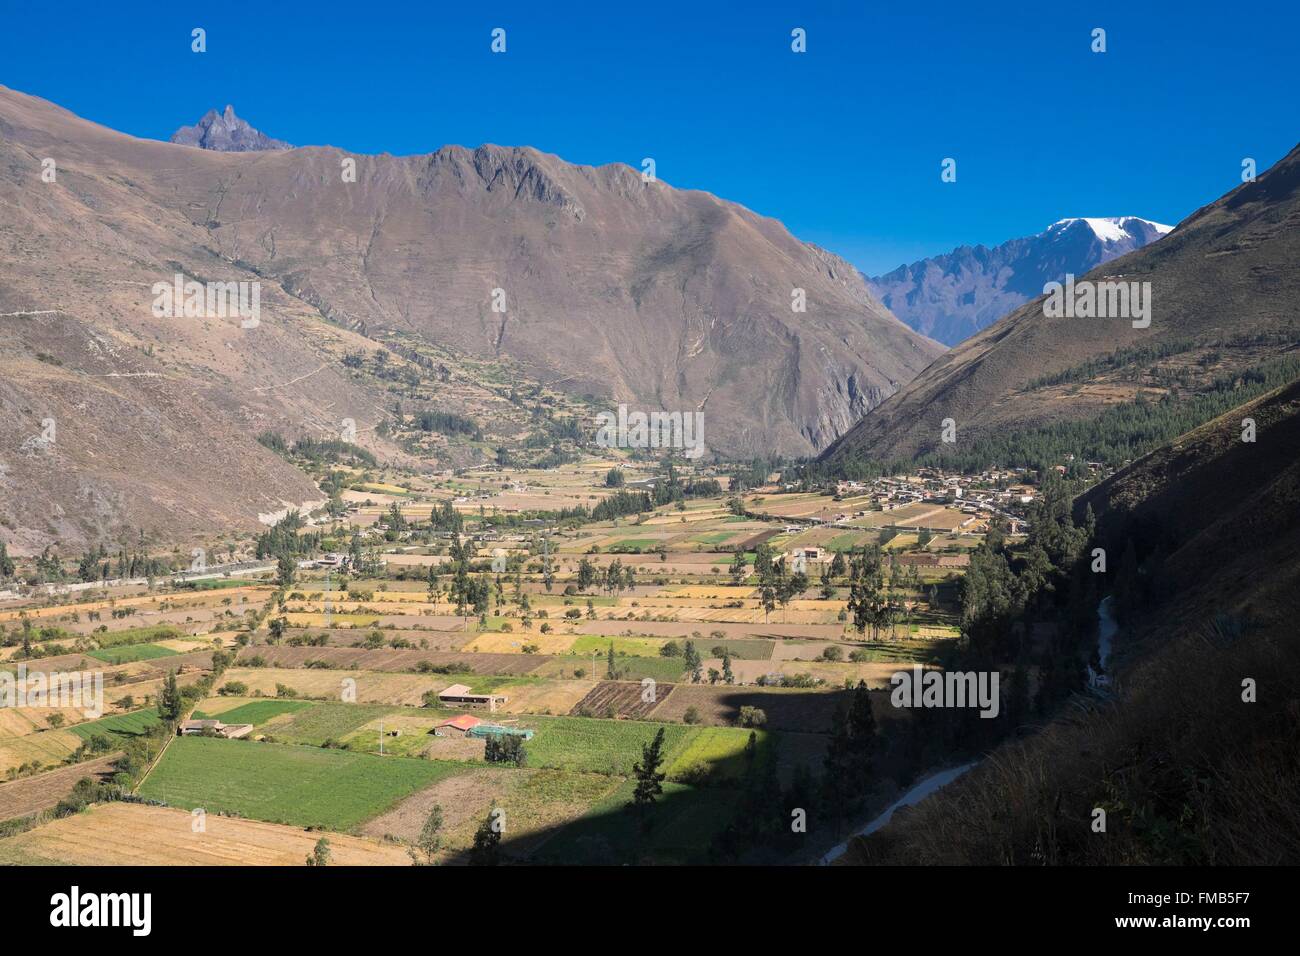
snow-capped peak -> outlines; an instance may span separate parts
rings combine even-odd
[[[1099,218],[1079,217],[1062,219],[1048,227],[1048,232],[1057,231],[1077,222],[1084,222],[1099,240],[1106,242],[1117,242],[1131,237],[1130,224],[1143,223],[1149,226],[1158,234],[1162,236],[1172,231],[1174,227],[1132,216]]]

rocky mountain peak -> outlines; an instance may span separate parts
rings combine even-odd
[[[236,115],[232,105],[227,104],[224,111],[209,110],[195,126],[180,127],[170,138],[171,142],[210,150],[228,152],[242,152],[292,149],[292,144],[269,137]]]

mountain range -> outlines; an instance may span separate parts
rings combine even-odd
[[[1041,293],[1046,282],[1061,281],[1066,274],[1083,275],[1097,266],[1142,247],[1168,234],[1172,227],[1133,216],[1109,218],[1070,218],[1059,220],[1037,235],[1007,241],[991,248],[981,245],[960,247],[947,254],[920,260],[869,280],[873,291],[896,316],[920,333],[952,347]]]
[[[623,165],[577,166],[527,147],[448,147],[423,156],[355,155],[333,148],[263,149],[229,108],[219,121],[210,113],[192,138],[203,149],[135,138],[86,121],[46,101],[0,87],[0,424],[0,517],[18,554],[61,540],[70,546],[148,527],[179,536],[215,526],[255,527],[258,519],[321,496],[312,483],[255,441],[264,429],[325,434],[343,418],[355,420],[359,441],[384,457],[398,454],[376,429],[393,403],[387,389],[346,374],[343,353],[382,351],[381,343],[403,336],[503,367],[600,405],[703,412],[705,446],[730,455],[809,454],[825,447],[929,364],[943,348],[908,328],[878,302],[857,270],[835,255],[795,239],[780,223],[703,192],[677,189]],[[238,317],[180,318],[159,314],[156,289],[181,281],[256,283],[260,294],[261,322],[246,329]],[[57,442],[41,442],[45,421],[57,422]]]
[[[1125,316],[1091,318],[1052,314],[1042,294],[951,350],[864,419],[820,457],[833,468],[856,462],[910,459],[918,455],[996,454],[1011,436],[1021,443],[1070,423],[1094,421],[1107,410],[1118,421],[1133,402],[1193,398],[1211,389],[1230,390],[1252,379],[1267,362],[1295,357],[1300,331],[1297,317],[1300,289],[1300,150],[1298,146],[1270,169],[1193,213],[1164,238],[1098,267],[1080,278],[1087,283],[1122,282],[1141,293],[1151,308],[1149,326]],[[953,443],[944,441],[943,420],[951,419]]]

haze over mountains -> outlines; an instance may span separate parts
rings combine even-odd
[[[1169,233],[1172,227],[1133,216],[1106,218],[1063,218],[1035,236],[1014,239],[991,248],[981,245],[960,247],[947,254],[920,260],[869,280],[874,291],[894,314],[918,332],[952,347],[1041,293],[1046,282],[1059,281],[1067,274],[1081,275],[1101,264],[1142,247]]]
[[[1213,380],[1240,374],[1278,356],[1293,355],[1300,337],[1297,313],[1300,297],[1300,150],[1299,146],[1253,182],[1241,184],[1219,200],[1196,211],[1164,239],[1092,270],[1087,279],[1150,283],[1151,320],[1149,328],[1134,328],[1130,318],[1046,317],[1041,295],[945,354],[821,456],[832,464],[858,460],[885,460],[971,448],[975,443],[1060,422],[1094,418],[1107,408],[1139,397],[1190,396]],[[946,417],[955,421],[957,443],[943,444],[940,424]]]
[[[343,350],[375,351],[379,338],[396,333],[522,368],[532,378],[603,403],[705,413],[705,446],[734,455],[816,452],[927,366],[942,347],[907,328],[874,299],[860,273],[838,257],[795,239],[781,224],[702,192],[675,189],[621,165],[584,168],[527,148],[449,146],[427,156],[351,156],[334,148],[270,149],[230,111],[199,124],[195,149],[117,134],[34,97],[0,87],[0,341],[1,516],[20,554],[60,539],[70,547],[134,528],[165,528],[178,534],[235,525],[321,497],[316,487],[254,440],[265,428],[328,434],[343,417],[356,420],[359,441],[386,455],[396,452],[372,431],[391,403],[383,389],[349,379],[337,358]],[[238,318],[158,318],[153,287],[178,275],[202,282],[259,282],[262,314],[257,328],[243,328]],[[57,442],[36,441],[47,419],[57,422]],[[795,289],[806,294],[806,313],[791,310]],[[55,162],[56,181],[41,179],[44,159]],[[346,160],[355,160],[356,182],[345,181]],[[498,288],[506,311],[492,311]]]

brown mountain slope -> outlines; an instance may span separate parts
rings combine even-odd
[[[997,748],[980,766],[864,841],[854,840],[848,862],[906,864],[1294,864],[1300,860],[1300,825],[1293,810],[1300,799],[1300,719],[1300,645],[1293,628],[1300,602],[1300,383],[1293,383],[1219,417],[1121,471],[1076,501],[1079,513],[1090,503],[1098,515],[1098,532],[1113,561],[1131,541],[1147,568],[1149,598],[1116,635],[1111,672],[1120,693],[1108,704],[1074,707],[1033,736]],[[1093,813],[1098,806],[1108,813],[1106,833],[1092,831]],[[1256,420],[1257,441],[1242,442],[1242,418]],[[1243,701],[1243,680],[1255,682],[1255,701]]]
[[[570,389],[662,409],[704,409],[710,446],[726,451],[812,451],[822,448],[926,365],[942,348],[908,330],[872,298],[858,272],[834,256],[794,239],[780,224],[704,193],[645,183],[628,166],[580,167],[527,148],[445,148],[425,157],[348,156],[332,148],[233,154],[200,153],[114,134],[29,97],[0,93],[0,114],[12,126],[5,140],[65,154],[65,169],[129,181],[129,192],[167,225],[200,230],[188,239],[205,252],[259,273],[338,321],[371,331],[397,327],[479,356],[509,355],[542,378],[565,382]],[[807,289],[807,314],[791,312],[791,289]],[[356,182],[343,182],[341,161],[356,160]],[[504,290],[506,313],[492,312],[492,289]]]
[[[903,326],[870,296],[859,273],[838,258],[794,239],[780,224],[708,195],[649,183],[625,166],[579,167],[529,149],[447,147],[427,157],[354,156],[330,148],[224,153],[136,139],[92,124],[42,100],[0,87],[0,527],[21,554],[59,537],[69,544],[139,527],[189,531],[249,521],[319,495],[312,486],[253,440],[264,428],[309,426],[328,434],[342,418],[355,418],[362,443],[383,446],[369,434],[390,398],[349,379],[337,360],[345,349],[375,348],[363,338],[396,331],[474,356],[501,359],[565,390],[652,409],[705,411],[705,444],[731,453],[809,452],[824,446],[919,371],[942,349]],[[152,312],[154,282],[170,282],[177,271],[200,281],[260,281],[262,317],[258,328],[242,328],[238,318],[157,318]],[[55,444],[32,443],[48,417],[58,425]],[[807,313],[790,310],[794,287],[807,289]],[[342,160],[356,159],[356,182],[343,182]],[[493,289],[504,289],[506,313],[491,311]],[[45,159],[55,162],[55,181],[41,178]]]
[[[1182,378],[1191,390],[1207,378],[1253,365],[1296,343],[1300,286],[1300,146],[1252,183],[1244,184],[1189,217],[1161,241],[1092,270],[1087,279],[1098,281],[1111,276],[1150,283],[1153,307],[1150,328],[1135,329],[1128,318],[1047,318],[1040,296],[944,355],[822,455],[830,463],[857,458],[892,459],[928,452],[940,445],[942,419],[953,418],[959,442],[1095,415],[1110,404],[1132,400],[1140,391],[1151,397],[1170,389],[1168,381]],[[1124,349],[1168,347],[1172,353],[1155,376],[1149,363],[1115,356]],[[1083,363],[1106,357],[1118,358],[1108,369],[1078,369]],[[1241,345],[1245,340],[1271,333],[1269,344]]]

